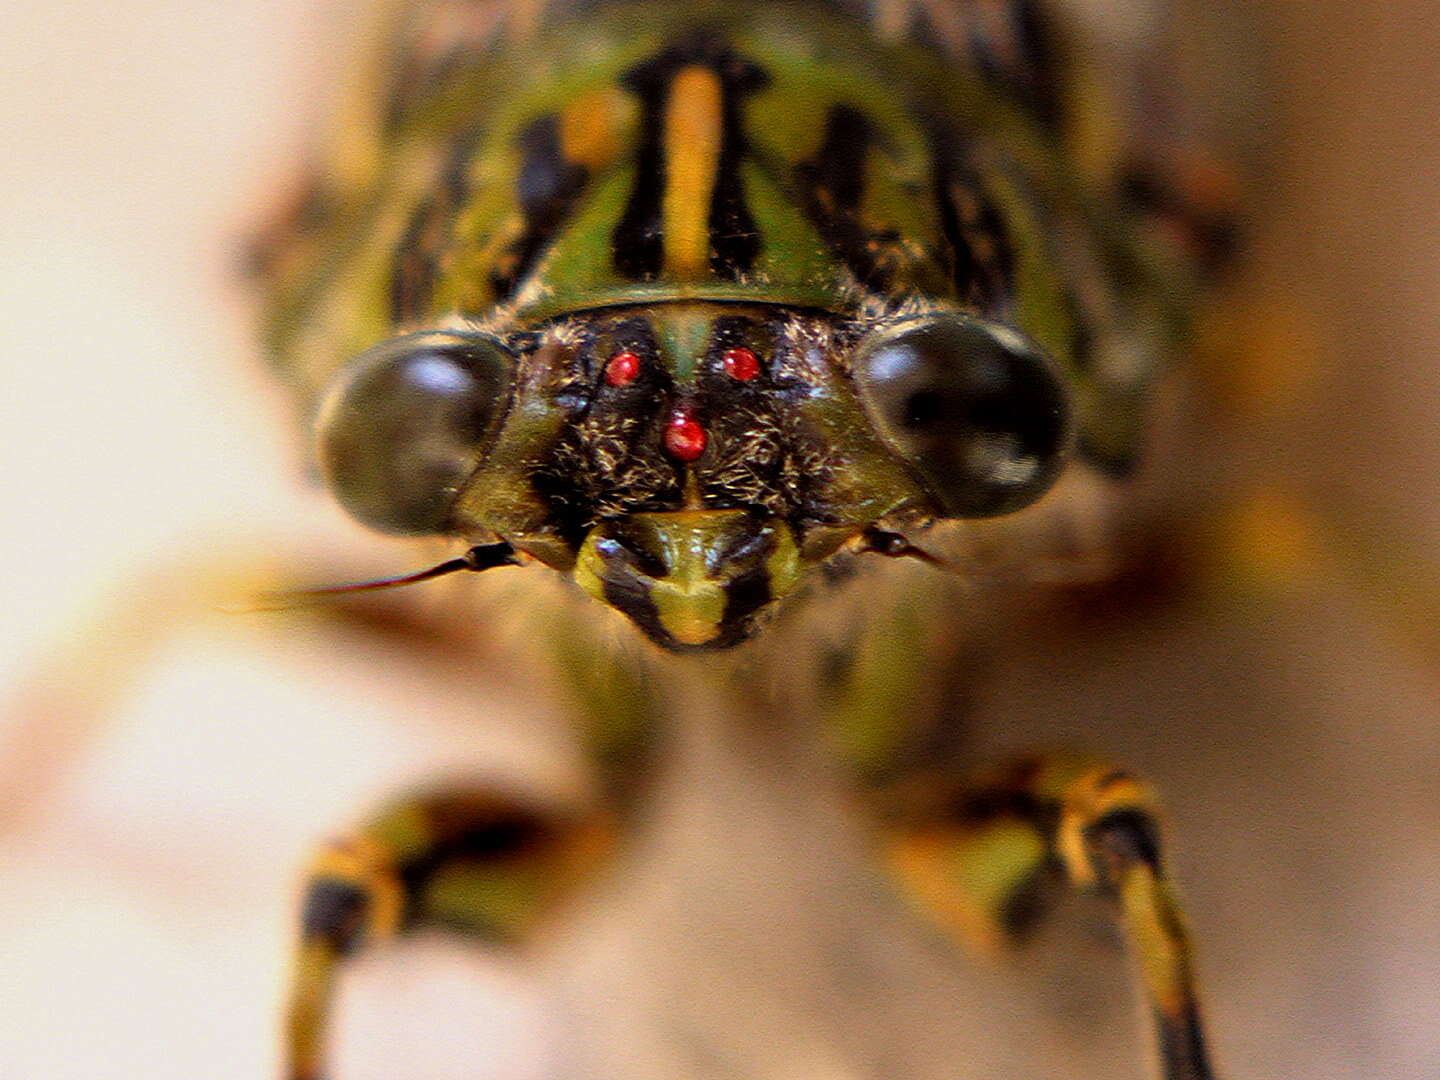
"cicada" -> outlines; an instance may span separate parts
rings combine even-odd
[[[1034,581],[1084,582],[1104,573],[1129,478],[1142,465],[1156,375],[1184,344],[1228,222],[1145,119],[1154,106],[1077,45],[1061,13],[1032,0],[730,0],[726,2],[417,0],[380,9],[373,50],[290,206],[255,239],[249,268],[263,304],[263,347],[314,441],[316,470],[339,504],[364,527],[454,548],[446,562],[400,578],[307,591],[354,625],[403,630],[407,617],[377,600],[378,586],[446,591],[448,637],[514,666],[565,702],[597,778],[587,798],[562,804],[500,784],[463,781],[404,796],[321,848],[306,878],[283,1041],[285,1080],[326,1078],[335,988],[345,965],[382,942],[440,927],[507,949],[535,940],[602,874],[618,874],[683,731],[721,729],[805,771],[816,811],[851,826],[884,886],[946,939],[995,951],[1024,940],[1065,892],[1092,894],[1114,914],[1132,951],[1164,1080],[1210,1078],[1187,930],[1165,865],[1157,796],[1143,779],[1103,757],[1038,754],[977,771],[965,752],[962,693],[1015,600]],[[484,571],[477,581],[419,582],[459,571]]]

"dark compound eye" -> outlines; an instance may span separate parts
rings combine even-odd
[[[1005,326],[956,314],[942,314],[906,321],[862,343],[853,361],[854,372],[869,410],[880,431],[920,474],[945,517],[982,517],[1017,511],[1043,494],[1056,479],[1070,440],[1070,408],[1064,385],[1052,362],[1028,338]]]
[[[475,470],[509,402],[514,380],[514,358],[501,344],[484,336],[430,331],[401,337],[368,350],[345,367],[322,405],[318,423],[318,455],[329,486],[348,513],[371,527],[391,533],[420,534],[444,532],[461,485]]]

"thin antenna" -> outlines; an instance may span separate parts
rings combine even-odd
[[[914,558],[929,565],[954,572],[960,569],[953,564],[930,553],[914,545],[901,533],[873,528],[866,530],[862,536],[861,552],[878,554],[891,558]]]
[[[520,565],[515,549],[507,541],[474,546],[460,556],[425,570],[399,577],[288,590],[262,594],[260,600],[265,607],[284,607],[296,602],[311,598],[322,598],[408,586],[458,572],[467,571],[478,572],[502,566]]]
[[[1108,560],[1047,558],[1034,560],[1023,569],[1013,568],[999,570],[973,566],[937,556],[913,544],[901,533],[871,527],[862,534],[859,554],[872,553],[891,558],[913,558],[939,569],[963,578],[967,584],[974,586],[994,586],[1021,585],[1065,588],[1099,583],[1114,577],[1115,569]]]

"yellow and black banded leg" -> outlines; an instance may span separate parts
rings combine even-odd
[[[905,890],[930,914],[967,943],[992,950],[1019,943],[1044,912],[1046,898],[1062,887],[1098,891],[1113,903],[1154,1016],[1164,1080],[1210,1080],[1214,1076],[1204,1043],[1187,926],[1162,860],[1158,802],[1150,785],[1113,765],[1070,758],[1043,757],[1026,760],[982,777],[977,784],[941,795],[938,787],[895,807],[886,841],[889,865]]]
[[[523,942],[551,910],[598,866],[612,847],[614,828],[606,813],[582,813],[566,816],[540,810],[488,790],[447,790],[395,804],[352,833],[324,846],[310,867],[301,908],[299,942],[288,1003],[284,1041],[284,1080],[321,1080],[325,1075],[329,1017],[340,968],[366,946],[427,926],[451,929],[500,946]]]

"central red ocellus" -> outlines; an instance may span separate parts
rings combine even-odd
[[[689,463],[694,461],[702,455],[707,445],[707,434],[703,426],[696,420],[689,409],[682,407],[673,412],[664,432],[663,440],[665,449],[670,456],[682,462]]]

